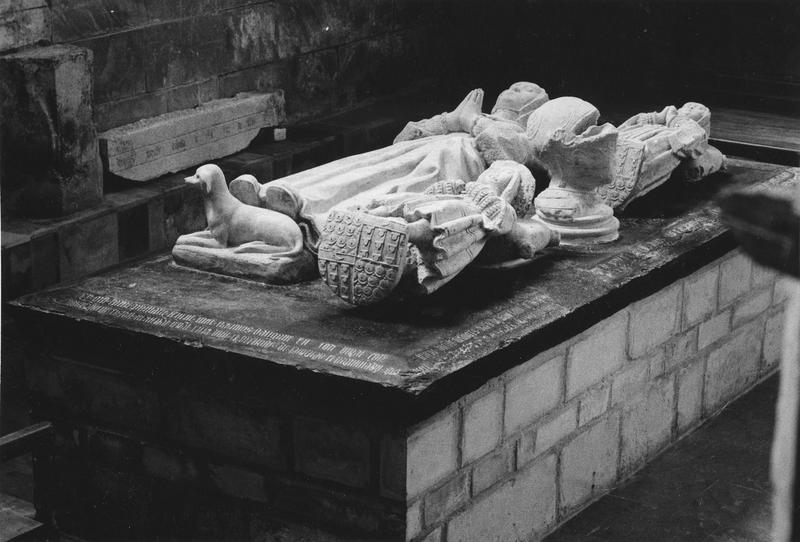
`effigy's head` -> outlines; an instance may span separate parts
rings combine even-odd
[[[535,83],[527,82],[516,82],[508,88],[500,93],[492,109],[492,113],[499,111],[510,111],[516,113],[516,119],[524,128],[531,113],[543,104],[547,102],[549,98],[545,90]]]
[[[475,181],[490,186],[495,194],[501,197],[511,205],[515,211],[517,217],[525,217],[532,205],[535,188],[535,179],[527,167],[519,163],[509,160],[500,160],[492,163]]]
[[[579,98],[573,97],[561,97],[544,104],[529,117],[526,133],[531,145],[532,158],[548,170],[556,183],[585,187],[610,183],[614,162],[617,137],[617,130],[608,123],[598,127],[599,111],[593,105]]]

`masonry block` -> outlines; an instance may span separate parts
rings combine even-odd
[[[406,490],[405,486],[406,480],[405,474],[406,468],[406,439],[399,436],[386,434],[381,439],[380,472],[380,490],[382,495],[389,498],[404,499]]]
[[[663,374],[667,369],[666,353],[669,342],[664,347],[660,347],[656,350],[644,358],[634,362],[642,362],[646,361],[649,365],[649,371],[651,379],[654,379]],[[696,340],[695,342],[695,351],[696,349]]]
[[[116,468],[130,470],[137,469],[142,465],[143,451],[142,442],[125,435],[88,426],[86,430],[85,447],[85,453],[91,460]]]
[[[770,268],[754,262],[752,265],[752,282],[754,287],[760,287],[769,285],[772,282],[778,277],[778,272]]]
[[[475,463],[472,473],[472,494],[477,495],[489,488],[513,469],[514,453],[513,446],[506,446],[496,453],[485,457]]]
[[[582,504],[591,497],[604,491],[616,480],[619,451],[619,415],[614,411],[567,444],[562,452],[560,467],[560,492],[561,496],[560,507],[562,513],[569,511]]]
[[[734,329],[738,327],[743,323],[748,321],[762,314],[766,309],[770,307],[772,299],[772,289],[764,289],[741,300],[735,305],[732,320],[732,326]]]
[[[701,420],[702,412],[702,397],[704,378],[704,359],[697,359],[697,360],[679,370],[677,374],[677,425],[678,433],[681,434]]]
[[[433,486],[455,470],[457,465],[457,433],[458,427],[455,412],[451,411],[443,416],[432,421],[425,422],[410,435],[407,444],[407,475],[406,484],[408,496],[412,497]]]
[[[636,304],[631,308],[630,327],[630,340],[629,355],[633,358],[641,356],[667,340],[672,336],[676,329],[678,322],[682,285],[679,283]]]
[[[764,364],[763,371],[768,371],[775,367],[780,363],[782,350],[783,332],[783,328],[785,316],[783,312],[780,312],[771,316],[766,320],[763,350]]]
[[[257,473],[245,469],[230,465],[223,465],[209,464],[209,475],[212,482],[217,489],[224,494],[231,497],[259,502],[266,502],[267,498],[263,476]]]
[[[357,487],[366,487],[369,482],[370,468],[370,443],[366,433],[358,428],[316,419],[298,418],[295,422],[295,465],[298,470],[312,477],[321,478]]]
[[[74,279],[111,266],[119,262],[118,231],[117,214],[106,214],[95,219],[74,222],[62,228],[59,234],[59,266],[62,281]]]
[[[720,265],[719,292],[719,306],[723,308],[749,291],[750,287],[752,268],[752,263],[750,259],[739,251],[734,256],[724,261]]]
[[[67,415],[80,416],[88,419],[106,422],[113,426],[121,425],[140,429],[151,430],[158,427],[160,421],[158,396],[144,382],[121,373],[103,369],[61,358],[48,358],[26,360],[26,375],[28,386],[54,407],[48,414],[60,418]]]
[[[611,400],[611,405],[630,402],[641,390],[645,389],[650,378],[649,370],[650,366],[646,359],[641,362],[634,362],[623,370],[614,376],[612,383]]]
[[[729,333],[730,329],[731,313],[730,309],[723,312],[700,324],[698,331],[698,349],[701,350],[712,344]]]
[[[512,478],[475,500],[470,507],[454,517],[448,525],[448,542],[494,541],[498,542],[523,541],[534,539],[537,533],[542,534],[555,522],[556,512],[556,457],[551,454],[519,472]]]
[[[670,339],[665,346],[665,364],[667,369],[677,366],[687,360],[697,352],[698,334],[698,328],[695,327],[687,331]],[[654,376],[658,374],[651,371],[651,375]]]
[[[517,460],[518,465],[526,464],[536,457],[551,449],[554,445],[569,435],[577,426],[577,403],[573,403],[537,427],[524,431],[518,443]]]
[[[760,365],[761,343],[763,336],[763,326],[757,321],[741,327],[732,338],[724,342],[710,352],[707,364],[705,384],[704,411],[706,415],[713,413],[752,384],[758,376],[758,370]]]
[[[18,296],[31,291],[32,279],[32,271],[31,248],[29,242],[24,244],[2,249],[2,288],[2,294],[3,300],[11,299]]]
[[[507,384],[504,422],[505,434],[508,435],[531,423],[539,417],[557,405],[562,397],[563,365],[563,358],[557,357],[530,371],[516,376]]]
[[[573,404],[547,422],[543,423],[537,430],[536,439],[536,455],[540,455],[574,431],[577,426],[577,405]]]
[[[607,385],[588,391],[581,396],[579,403],[578,421],[579,426],[583,426],[606,412],[609,403],[611,391],[611,385]]]
[[[789,298],[790,292],[800,290],[800,280],[787,276],[782,276],[777,279],[774,289],[774,293],[773,304],[779,304]]]
[[[649,455],[662,448],[670,441],[675,410],[674,405],[674,384],[672,378],[662,378],[651,386],[643,400],[623,407],[621,462],[621,469],[625,472],[629,472],[642,464]]]
[[[705,270],[694,274],[686,278],[684,286],[683,303],[683,316],[685,325],[690,326],[707,319],[716,309],[719,274],[719,268],[716,264]]]
[[[158,446],[150,445],[145,445],[142,450],[142,464],[145,474],[174,482],[191,483],[196,483],[199,478],[199,470],[193,461],[185,455]]]
[[[45,0],[1,0],[0,5],[0,52],[7,50],[20,48],[32,45],[41,40],[49,40],[52,36],[50,10]]]
[[[200,400],[183,393],[178,393],[170,398],[170,403],[165,406],[165,432],[171,440],[211,450],[226,457],[245,462],[258,464],[278,469],[285,465],[281,435],[281,420],[272,415],[230,403],[223,403],[211,399]]]
[[[426,535],[420,542],[442,542],[444,539],[444,529],[440,526],[435,529]]]
[[[97,139],[92,117],[92,54],[89,50],[69,45],[56,45],[23,50],[0,58],[0,114],[3,118],[2,131],[3,193],[3,210],[14,215],[45,217],[69,214],[98,204],[102,197],[102,173],[97,147]]]
[[[470,495],[470,485],[469,472],[465,471],[459,474],[438,488],[425,495],[423,512],[424,524],[429,527],[436,524],[445,518],[453,511],[458,508],[468,500]]]
[[[59,282],[60,272],[59,239],[57,234],[54,233],[31,238],[32,286],[34,290],[43,288]]]
[[[622,311],[589,329],[584,333],[584,337],[569,350],[567,360],[567,398],[572,398],[581,391],[594,384],[621,366],[626,361],[626,350],[628,326],[628,311]]]
[[[232,154],[246,147],[258,133],[261,128],[278,125],[285,120],[283,92],[260,94],[241,94],[234,98],[211,101],[196,108],[176,111],[109,130],[99,135],[101,154],[106,171],[124,178],[136,181],[145,181]]]
[[[409,541],[419,535],[422,529],[422,500],[420,499],[407,508],[406,515],[406,535],[405,539]]]
[[[464,422],[462,452],[462,462],[466,464],[484,455],[496,447],[502,435],[503,397],[502,389],[495,390],[467,405],[464,410]]]

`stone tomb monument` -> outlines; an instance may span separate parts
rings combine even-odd
[[[723,156],[707,144],[710,113],[698,103],[632,117],[618,129],[609,124],[596,126],[600,111],[586,101],[569,96],[550,100],[544,90],[534,83],[517,82],[501,93],[489,114],[482,113],[483,91],[472,90],[453,111],[407,124],[390,147],[345,158],[262,185],[249,174],[233,180],[228,188],[219,168],[207,164],[186,180],[203,190],[209,230],[181,236],[172,252],[176,261],[182,265],[281,285],[320,275],[339,297],[358,306],[381,301],[398,289],[430,295],[475,261],[483,266],[506,267],[523,264],[549,245],[606,243],[617,239],[619,223],[613,211],[666,181],[677,167],[693,181],[722,167]],[[530,163],[545,167],[551,175],[550,185],[531,204],[537,183],[527,167]]]
[[[501,541],[538,540],[775,369],[784,301],[783,279],[752,264],[735,246],[710,199],[727,184],[797,191],[800,169],[731,159],[728,172],[636,208],[619,217],[623,237],[588,249],[559,249],[559,257],[538,259],[525,268],[467,274],[430,296],[357,308],[341,303],[320,280],[276,287],[175,266],[166,254],[16,300],[11,306],[36,350],[25,361],[34,419],[52,420],[57,431],[56,512],[60,526],[80,526],[95,538],[277,538],[395,540]]]

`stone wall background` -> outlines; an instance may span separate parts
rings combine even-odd
[[[800,4],[791,0],[712,2],[606,0],[579,3],[543,0],[270,0],[0,0],[0,53],[42,42],[71,43],[93,50],[95,118],[98,131],[247,90],[285,89],[290,123],[362,104],[370,99],[431,80],[442,84],[429,86],[435,97],[455,100],[472,87],[482,86],[489,101],[510,82],[523,79],[538,82],[552,95],[579,95],[601,107],[619,103],[648,107],[691,99],[719,105],[800,110],[800,45],[792,31],[800,16]]]
[[[372,97],[413,85],[431,74],[431,63],[445,61],[427,53],[442,49],[434,45],[440,34],[442,2],[413,0],[298,0],[264,1],[242,0],[0,0],[0,53],[42,42],[67,43],[89,48],[94,54],[94,93],[95,121],[99,131],[171,111],[193,107],[211,99],[228,97],[243,91],[285,89],[290,122],[358,105]]]

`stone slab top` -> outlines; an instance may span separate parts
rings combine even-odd
[[[149,338],[165,339],[184,348],[244,356],[251,360],[346,379],[380,393],[412,399],[435,393],[456,397],[584,330],[632,302],[645,297],[730,251],[735,245],[712,200],[717,191],[733,185],[790,190],[798,187],[800,169],[732,159],[727,170],[694,185],[664,186],[632,204],[621,216],[620,238],[616,242],[590,247],[560,247],[551,249],[524,267],[504,270],[472,269],[433,295],[423,298],[409,297],[366,308],[352,307],[341,301],[319,280],[287,286],[272,286],[197,271],[175,265],[169,255],[161,255],[16,300],[11,304],[28,316],[42,315],[87,323],[98,329],[119,329],[142,340]]]

